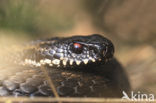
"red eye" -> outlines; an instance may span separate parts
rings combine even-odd
[[[81,44],[77,43],[73,43],[72,50],[73,52],[78,54],[82,53],[83,49],[83,46]]]
[[[74,48],[79,49],[77,48],[82,48],[82,45],[78,43],[74,43]]]

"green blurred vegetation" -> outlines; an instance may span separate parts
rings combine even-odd
[[[42,0],[0,0],[0,30],[10,30],[14,32],[18,32],[18,31],[27,33],[28,35],[33,37],[34,36],[38,35],[47,34],[59,31],[65,30],[71,28],[73,24],[72,19],[73,18],[66,18],[68,17],[60,18],[56,13],[50,14],[45,14],[43,9],[45,8],[40,7],[40,1]]]

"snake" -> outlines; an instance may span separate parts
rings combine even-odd
[[[130,85],[127,74],[122,66],[114,56],[114,46],[112,42],[108,39],[99,34],[90,34],[92,35],[82,36],[60,37],[56,37],[45,39],[33,41],[20,46],[14,53],[14,50],[10,50],[7,62],[5,60],[5,65],[0,67],[0,96],[8,96],[21,97],[19,96],[36,97],[40,96],[47,97],[55,97],[54,91],[52,89],[42,68],[47,71],[48,78],[53,82],[57,94],[61,97],[114,97],[112,98],[118,97],[122,97],[122,93],[124,90],[127,94],[130,90]]]

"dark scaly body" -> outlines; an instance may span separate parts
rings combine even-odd
[[[123,89],[127,94],[130,89],[129,83],[126,74],[121,66],[113,56],[114,50],[113,44],[107,39],[99,35],[93,35],[89,36],[77,36],[66,38],[54,38],[46,40],[41,40],[34,42],[30,43],[27,47],[19,52],[15,52],[16,58],[13,63],[0,69],[0,95],[3,96],[51,96],[53,97],[54,95],[41,69],[41,66],[44,65],[44,67],[47,71],[54,84],[56,89],[59,96],[82,97],[86,96],[89,97],[121,97]]]

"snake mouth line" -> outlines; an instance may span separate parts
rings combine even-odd
[[[79,60],[74,60],[70,59],[72,60],[65,59],[61,60],[57,59],[52,60],[48,59],[42,59],[38,62],[34,60],[30,59],[25,59],[25,61],[20,63],[20,64],[24,65],[28,65],[33,66],[40,67],[44,65],[49,65],[47,66],[54,67],[52,66],[57,67],[59,67],[63,65],[64,67],[69,66],[74,66],[87,65],[91,63],[100,62],[101,62],[105,63],[111,60],[113,58],[106,59],[102,61],[101,59],[96,60],[93,58],[89,58],[91,59],[85,59],[81,61]]]

